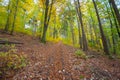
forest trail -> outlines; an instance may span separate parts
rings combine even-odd
[[[83,59],[75,57],[75,55],[74,54],[77,49],[73,47],[65,45],[61,42],[55,43],[49,42],[45,44],[40,43],[39,39],[30,37],[25,35],[19,34],[12,36],[4,34],[2,34],[1,36],[0,34],[0,38],[5,38],[11,40],[23,42],[25,44],[16,45],[18,52],[23,53],[27,56],[29,64],[24,68],[17,72],[11,80],[91,80],[89,79],[96,80],[100,80],[104,79],[109,80],[120,80],[120,60],[111,60],[109,59],[105,56],[97,54],[97,52],[90,51],[88,55],[94,55],[94,57],[93,58]],[[8,80],[10,80],[9,78]]]

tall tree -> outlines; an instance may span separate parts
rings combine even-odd
[[[76,14],[77,18],[78,29],[79,41],[79,45],[82,50],[82,46],[81,33],[81,29],[80,31],[81,27],[80,29],[80,23],[77,15]]]
[[[16,0],[16,3],[14,15],[14,19],[12,24],[12,28],[10,34],[13,34],[15,25],[16,18],[17,16],[18,6],[19,0]]]
[[[88,49],[88,47],[86,37],[84,30],[84,27],[82,18],[82,14],[81,9],[80,2],[81,1],[77,0],[77,4],[75,0],[74,0],[74,2],[76,6],[76,10],[79,17],[80,25],[81,23],[82,35],[82,41],[83,51],[87,51]]]
[[[9,0],[9,2],[7,12],[8,14],[6,24],[4,30],[6,33],[8,31],[9,25],[9,20],[11,11],[10,8],[11,0]]]
[[[117,30],[118,35],[120,38],[120,33],[119,26],[118,26],[116,18],[111,4],[109,1],[110,9],[111,10],[114,20],[115,26]]]
[[[74,31],[74,30],[73,26],[74,27],[73,23],[74,21],[74,16],[72,12],[71,11],[72,11],[70,7],[70,5],[68,5],[69,13],[70,11],[69,17],[70,17],[69,20],[68,24],[70,25],[70,29],[72,37],[72,42],[74,46],[75,42]]]
[[[120,14],[118,9],[115,3],[115,0],[109,0],[110,5],[112,5],[114,11],[118,22],[120,28]]]
[[[54,0],[51,1],[51,3],[51,5],[49,0],[48,0],[46,0],[45,3],[45,11],[44,24],[43,32],[41,41],[44,43],[46,43],[46,34],[49,23],[51,15],[51,14],[53,3]],[[49,6],[50,6],[50,7],[49,8]]]
[[[109,7],[108,9],[106,2],[105,4],[107,10],[108,16],[108,18],[110,23],[111,33],[112,39],[113,49],[113,53],[116,54],[116,47],[114,34],[113,29],[113,24],[110,16]]]
[[[109,52],[107,41],[105,36],[104,33],[101,22],[100,17],[98,11],[97,6],[94,0],[92,0],[93,2],[96,13],[99,24],[99,25],[101,36],[104,49],[104,51],[106,54],[107,55],[111,54]]]

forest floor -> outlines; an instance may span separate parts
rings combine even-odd
[[[0,38],[5,38],[9,40],[22,42],[25,44],[20,44],[16,45],[17,48],[19,53],[23,53],[26,55],[29,62],[29,64],[24,68],[16,72],[16,74],[10,79],[5,79],[8,80],[120,80],[120,60],[118,59],[110,59],[106,56],[104,55],[100,55],[100,53],[93,51],[89,51],[85,54],[88,56],[95,56],[90,58],[84,59],[79,58],[74,55],[75,51],[79,49],[66,45],[65,45],[61,42],[56,43],[48,42],[46,44],[40,43],[39,39],[37,38],[35,38],[22,34],[13,35],[13,36],[5,34],[0,34]]]

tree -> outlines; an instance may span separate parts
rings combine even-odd
[[[11,0],[9,0],[9,2],[7,12],[8,14],[6,24],[4,30],[6,33],[8,31],[9,25],[9,20],[11,11],[10,8]]]
[[[111,33],[112,39],[113,49],[113,53],[116,54],[116,46],[114,34],[113,29],[113,24],[110,16],[109,9],[107,6],[106,2],[105,4],[107,10],[108,16],[108,18],[110,23]]]
[[[115,8],[115,9],[113,12],[113,10],[110,0],[109,1],[110,8],[114,19],[115,26],[117,30],[118,35],[120,38],[120,32],[119,28],[120,24],[118,27],[117,20],[119,19],[116,20],[116,18],[117,17],[118,18],[120,16],[117,14],[119,14],[119,10],[118,12],[117,8]],[[118,16],[118,17],[116,16],[115,18],[115,16],[114,12],[116,10],[116,13]],[[116,6],[114,2],[113,1],[114,6],[117,7]]]
[[[14,19],[12,25],[11,33],[9,34],[13,34],[14,30],[15,24],[17,13],[19,0],[16,0],[16,3],[14,15]]]
[[[45,3],[45,12],[44,21],[44,25],[42,37],[41,42],[46,43],[46,34],[49,23],[51,15],[51,14],[53,3],[54,0],[51,1],[51,3],[51,5],[49,0],[48,0],[46,0]],[[50,8],[49,6],[50,4]]]
[[[76,7],[77,15],[79,16],[79,20],[81,25],[82,33],[82,41],[83,51],[87,51],[88,49],[88,47],[86,37],[84,30],[82,17],[82,12],[81,11],[80,4],[79,0],[77,0],[77,4],[75,0],[74,0],[75,5]]]
[[[120,28],[120,14],[118,9],[116,5],[114,0],[109,0],[110,5],[112,5],[114,11],[118,22]]]
[[[111,54],[109,52],[107,41],[105,36],[103,30],[100,18],[98,11],[97,6],[94,0],[92,0],[93,2],[96,13],[97,19],[98,19],[99,27],[101,35],[103,45],[104,49],[104,51],[106,54],[107,55]]]

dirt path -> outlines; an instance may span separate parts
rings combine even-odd
[[[76,58],[74,55],[74,54],[77,49],[70,46],[68,46],[61,43],[63,42],[54,43],[50,43],[44,44],[40,43],[38,39],[30,37],[31,36],[17,35],[12,36],[8,35],[0,35],[0,37],[9,39],[10,40],[14,40],[19,41],[25,43],[22,45],[16,45],[20,54],[23,53],[27,56],[29,63],[25,68],[17,72],[16,75],[10,80],[120,80],[120,60],[111,60],[109,59],[105,56],[98,55],[96,52],[90,51],[89,50],[89,55],[94,55],[94,57],[93,58],[89,58],[86,60],[80,58]]]
[[[22,50],[18,49],[21,51],[28,52],[32,53],[28,55],[29,58],[31,63],[30,64],[30,65],[25,68],[26,69],[14,77],[14,79],[21,80],[25,79],[28,80],[30,79],[35,80],[40,80],[38,79],[45,80],[73,80],[71,72],[72,67],[71,66],[73,65],[69,63],[71,62],[70,55],[70,50],[66,49],[68,48],[66,47],[60,42],[56,44],[47,44],[47,46],[43,44],[41,44],[45,47],[44,48],[39,46],[39,45],[33,45],[32,47],[34,46],[34,48],[33,50],[30,46],[27,51],[23,48],[24,50],[20,49]]]
[[[71,66],[72,64],[70,63],[72,58],[70,57],[71,55],[70,51],[67,47],[62,44],[62,42],[58,42],[60,43],[52,44],[54,43],[49,43],[45,45],[43,44],[32,45],[34,43],[25,44],[26,47],[27,45],[27,50],[24,48],[18,50],[23,51],[29,53],[27,56],[28,56],[30,63],[31,64],[27,66],[24,71],[21,72],[14,77],[14,79],[21,80],[25,79],[28,80],[30,79],[35,80],[73,80],[71,71],[72,67]],[[30,44],[31,45],[33,46],[31,47]],[[33,48],[34,46],[34,49],[31,48]],[[43,47],[40,47],[41,46]]]

